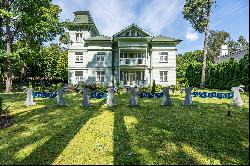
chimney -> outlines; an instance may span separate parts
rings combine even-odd
[[[222,57],[228,55],[228,45],[221,45],[220,53],[219,57]]]

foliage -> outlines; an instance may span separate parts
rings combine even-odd
[[[104,84],[97,83],[87,84],[85,82],[81,82],[79,86],[82,88],[89,88],[91,92],[92,91],[104,92],[108,92],[107,91],[108,86]]]
[[[194,29],[200,33],[206,32],[205,33],[204,47],[203,54],[202,73],[201,78],[201,82],[200,87],[204,89],[206,77],[205,76],[206,67],[206,63],[208,48],[208,42],[209,26],[210,16],[212,9],[212,5],[217,2],[214,0],[186,0],[183,10],[183,15],[184,19],[189,20],[191,24]]]
[[[174,105],[168,108],[160,106],[162,103],[162,99],[155,99],[139,98],[140,107],[134,108],[128,107],[129,94],[115,95],[117,106],[109,109],[105,104],[106,100],[98,99],[90,99],[93,106],[89,108],[85,108],[79,106],[82,101],[82,95],[74,93],[64,95],[66,101],[71,106],[67,107],[58,107],[54,99],[34,99],[37,105],[28,108],[22,103],[25,98],[25,94],[19,93],[11,94],[1,93],[0,96],[4,98],[4,104],[10,104],[11,113],[15,118],[14,125],[4,129],[0,130],[0,143],[1,147],[0,152],[1,164],[6,165],[26,165],[30,164],[55,165],[66,165],[70,164],[83,165],[130,165],[128,164],[146,165],[249,165],[249,94],[241,94],[242,99],[247,103],[241,108],[230,108],[232,113],[232,117],[227,116],[228,104],[232,105],[232,100],[222,99],[212,99],[192,98],[197,106],[186,107],[182,106],[185,94],[174,94],[172,100]]]
[[[4,43],[11,46],[6,48],[7,55],[5,59],[1,58],[4,62],[4,67],[1,67],[7,75],[6,82],[9,87],[5,86],[7,91],[11,90],[12,75],[19,77],[19,74],[15,73],[16,72],[12,73],[12,70],[15,70],[20,71],[21,67],[23,72],[22,77],[25,72],[24,69],[27,63],[30,62],[30,57],[34,57],[38,51],[44,41],[45,42],[52,41],[56,36],[64,32],[63,25],[59,20],[59,15],[61,11],[60,7],[52,3],[52,0],[18,0],[12,1],[6,0],[4,5],[0,2],[1,7],[0,14],[0,31],[1,39],[0,37],[1,44]],[[3,41],[2,35],[7,37]],[[13,56],[15,56],[15,61],[13,61]],[[3,29],[4,26],[6,29],[4,32]],[[18,63],[14,62],[18,60]]]
[[[70,43],[70,37],[69,32],[65,32],[60,36],[59,40],[60,42],[66,45]]]
[[[176,69],[178,82],[181,84],[185,82],[186,81],[185,78],[186,70],[189,64],[196,62],[202,62],[202,57],[203,53],[202,50],[197,50],[193,52],[192,51],[188,52],[186,52],[182,55],[181,56],[177,56],[177,65]]]
[[[152,86],[144,87],[140,87],[139,89],[139,93],[146,92],[151,93],[149,92],[154,93],[158,93],[162,91],[162,87],[164,87],[160,84],[155,84],[154,81]]]
[[[193,28],[200,33],[204,32],[209,22],[209,14],[211,11],[212,6],[215,1],[213,0],[186,0],[183,10],[183,15],[184,19],[189,20]]]
[[[212,62],[218,55],[219,57],[221,46],[222,45],[223,45],[229,42],[230,38],[230,34],[229,33],[222,30],[222,31],[211,30],[208,37],[208,60],[209,58]]]
[[[202,64],[197,62],[195,62],[191,64],[187,67],[185,78],[187,79],[187,82],[189,86],[193,86],[198,87],[200,85],[201,75],[201,68]]]
[[[207,75],[206,86],[207,88],[216,89],[225,89],[230,90],[233,86],[237,86],[244,85],[247,91],[248,89],[249,91],[249,74],[248,76],[249,68],[249,54],[246,54],[243,59],[242,58],[239,62],[234,60],[230,60],[229,62],[225,62],[217,64],[210,64],[212,63],[207,64],[206,75]],[[186,72],[186,79],[190,86],[193,86],[198,87],[200,83],[201,71],[201,63],[196,62],[189,65]]]

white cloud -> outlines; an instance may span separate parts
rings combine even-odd
[[[143,9],[141,14],[138,19],[139,19],[139,24],[144,27],[147,27],[153,35],[159,35],[159,34],[170,26],[171,26],[173,22],[177,19],[178,14],[180,14],[183,6],[181,1],[174,0],[152,0],[149,4],[148,3],[144,9]]]
[[[134,8],[136,5],[137,1],[125,0],[120,1],[114,0],[93,0],[95,1],[90,1],[90,9],[91,15],[92,15],[97,27],[102,34],[106,35],[111,36],[118,32],[122,29],[132,24],[133,20],[135,17],[135,12]]]
[[[89,10],[100,33],[106,35],[111,36],[118,32],[124,28],[134,23],[146,30],[147,30],[154,35],[159,35],[174,23],[178,16],[181,12],[183,5],[183,1],[177,0],[153,0],[148,2],[143,0],[74,0],[70,1],[66,0],[54,0],[55,3],[59,5],[62,9],[62,20],[68,19],[73,20],[73,12],[77,10]]]
[[[188,28],[187,32],[185,36],[187,40],[193,41],[198,39],[199,38],[198,33],[193,30],[192,28]]]

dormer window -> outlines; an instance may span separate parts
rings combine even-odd
[[[83,38],[83,34],[81,33],[76,33],[76,40],[77,42],[81,42]]]
[[[135,31],[133,30],[131,30],[131,36],[135,36]]]
[[[126,32],[125,36],[129,36],[129,33],[131,32]]]

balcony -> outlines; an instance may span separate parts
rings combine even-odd
[[[139,65],[139,66],[142,65],[146,65],[146,58],[120,58],[120,65],[136,66]]]

